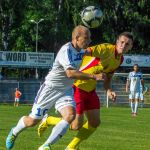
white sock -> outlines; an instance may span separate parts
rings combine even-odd
[[[56,143],[67,131],[67,129],[68,129],[70,124],[66,121],[65,120],[61,120],[53,129],[51,134],[45,143],[45,144],[49,144],[48,145]]]
[[[21,118],[20,117],[20,121],[19,119],[17,126],[16,124],[16,127],[13,128],[13,134],[16,136],[24,129],[26,128],[25,124],[23,120],[24,116]]]
[[[135,104],[135,108],[134,113],[137,113],[138,109],[138,102],[136,100]]]
[[[133,114],[134,112],[134,102],[131,102],[131,110]]]

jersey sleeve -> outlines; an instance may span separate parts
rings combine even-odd
[[[59,54],[59,58],[58,59],[60,60],[58,60],[61,65],[64,69],[65,70],[67,70],[69,68],[76,69],[75,65],[72,58],[72,53],[70,49],[64,49],[66,50],[62,50]]]

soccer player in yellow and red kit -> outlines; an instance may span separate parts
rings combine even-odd
[[[15,95],[14,108],[15,106],[18,107],[19,106],[20,98],[22,94],[19,90],[20,89],[16,88]]]
[[[123,61],[123,53],[125,53],[129,51],[132,47],[133,43],[133,37],[131,33],[127,32],[122,32],[118,37],[115,45],[110,44],[106,43],[97,45],[95,46],[89,47],[87,51],[87,55],[84,56],[80,67],[80,71],[82,72],[91,74],[104,73],[106,74],[106,78],[104,81],[104,87],[110,99],[111,98],[114,102],[116,98],[116,93],[110,88],[111,79],[116,69],[120,66]],[[67,147],[66,150],[77,150],[80,143],[88,138],[96,129],[99,126],[100,122],[100,101],[96,93],[96,87],[97,81],[90,79],[92,80],[79,80],[79,79],[74,82],[73,88],[74,90],[74,97],[76,104],[76,118],[71,125],[71,129],[75,130],[79,130],[77,134],[70,143]],[[53,125],[57,123],[62,119],[50,116],[47,119],[43,120],[38,129],[38,133],[40,136],[43,132],[48,126],[49,125]],[[87,122],[83,125],[84,121],[84,114],[85,113],[87,118]]]

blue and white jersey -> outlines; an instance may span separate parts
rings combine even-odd
[[[130,72],[128,76],[127,80],[129,80],[130,86],[130,91],[133,92],[140,92],[141,88],[141,81],[143,78],[143,76],[141,72],[136,72],[132,71],[134,72]]]
[[[82,50],[79,52],[73,47],[71,42],[68,43],[62,46],[57,55],[53,64],[52,70],[49,72],[45,79],[45,84],[52,86],[56,89],[62,90],[66,90],[72,87],[72,85],[74,81],[73,79],[69,79],[67,76],[65,71],[69,68],[70,68],[78,70],[80,66],[82,59],[83,56],[85,52],[86,51]]]

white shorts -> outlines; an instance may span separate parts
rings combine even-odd
[[[35,99],[34,104],[32,108],[32,110],[29,116],[35,119],[42,119],[47,112],[55,105],[55,109],[58,111],[59,111],[63,108],[67,106],[77,107],[73,97],[73,89],[71,88],[68,90],[63,92],[55,89],[51,86],[43,84],[40,88]]]
[[[142,102],[144,99],[143,93],[140,93],[140,98],[139,98]]]
[[[15,98],[15,102],[19,102],[21,100],[19,98]]]
[[[140,92],[130,92],[129,97],[130,100],[139,99],[140,97]]]

